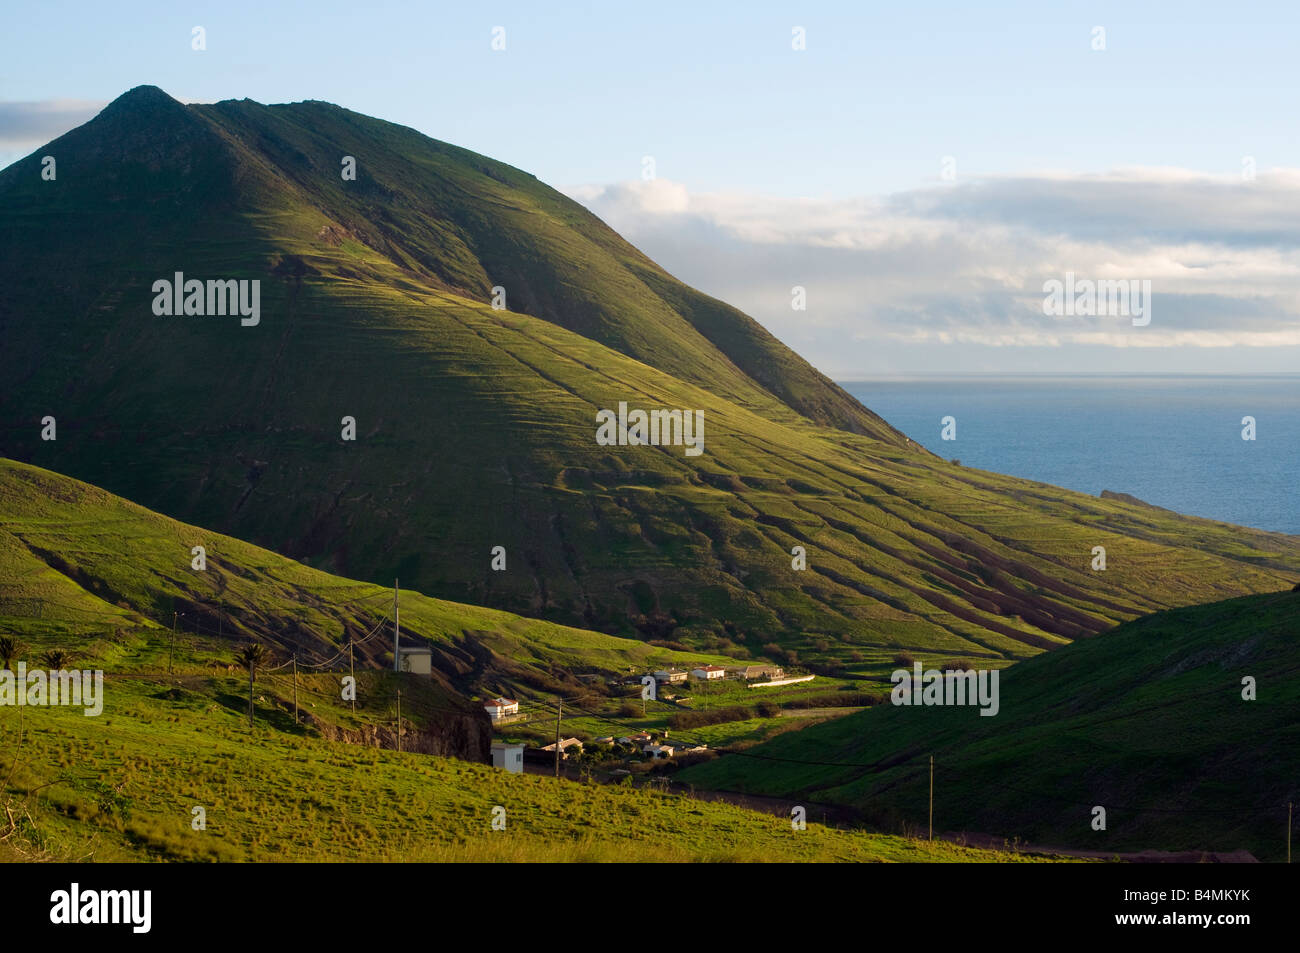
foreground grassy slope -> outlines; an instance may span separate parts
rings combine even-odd
[[[109,671],[159,670],[161,648],[169,638],[173,612],[181,613],[180,632],[226,646],[255,638],[287,654],[299,651],[304,662],[334,660],[334,668],[347,668],[339,650],[354,639],[357,666],[391,665],[391,634],[374,628],[390,616],[392,589],[332,576],[235,539],[174,521],[84,483],[0,458],[0,633],[13,634],[37,648],[66,648],[84,657],[96,639],[108,653],[99,660]],[[683,666],[727,659],[684,653],[485,608],[433,599],[408,590],[401,597],[401,622],[406,644],[427,644],[433,649],[439,680],[450,690],[463,693],[532,686],[575,687],[574,672],[618,672],[672,664]],[[206,547],[207,570],[191,569],[191,549],[198,544]],[[125,636],[144,644],[130,653],[112,652],[112,644]]]
[[[1300,571],[1300,541],[953,466],[904,441],[862,409],[852,410],[751,325],[667,278],[587,213],[522,173],[394,126],[318,103],[273,107],[244,102],[185,108],[154,89],[127,94],[93,121],[0,174],[0,418],[0,453],[87,480],[149,507],[350,577],[385,583],[395,577],[423,592],[600,631],[679,642],[702,651],[752,658],[774,643],[802,658],[878,671],[899,648],[979,659],[1021,658],[1154,609],[1288,587]],[[179,269],[190,276],[262,279],[262,323],[246,329],[231,317],[154,317],[150,283]],[[619,403],[705,411],[705,454],[688,459],[679,448],[596,446],[594,412]],[[497,311],[483,303],[485,283],[503,284],[516,311]],[[58,152],[60,179],[41,182],[39,154]],[[337,171],[341,154],[358,157],[358,180],[344,183]],[[1091,549],[1106,545],[1109,570],[1090,572]],[[44,415],[58,418],[58,440],[39,439]],[[490,570],[491,547],[506,547],[507,571]],[[344,415],[357,419],[357,441],[339,439]],[[792,569],[792,547],[807,548],[808,569]]]
[[[1286,807],[1300,792],[1300,592],[1289,592],[1162,612],[1010,667],[1001,674],[1001,713],[981,718],[973,708],[883,706],[773,740],[740,758],[730,756],[683,772],[683,777],[701,786],[810,798],[852,805],[881,824],[924,818],[930,754],[935,757],[935,824],[945,830],[977,831],[1083,849],[1250,850],[1263,860],[1285,856]],[[1107,831],[1090,829],[1093,805],[1107,808]],[[1244,676],[1257,680],[1258,701],[1242,700]]]
[[[515,776],[485,765],[361,747],[243,725],[238,711],[218,702],[222,679],[187,690],[145,680],[109,678],[104,715],[91,719],[73,710],[0,708],[1,800],[20,822],[15,836],[0,844],[0,860],[397,861],[910,861],[955,862],[1019,860],[1025,857],[855,831],[833,830],[811,822],[805,831],[793,832],[788,818],[627,787],[605,787],[531,776]],[[491,830],[492,809],[506,809],[506,831]],[[195,806],[206,809],[206,831],[191,827]]]

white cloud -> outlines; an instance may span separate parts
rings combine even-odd
[[[881,342],[922,349],[944,361],[962,346],[1059,349],[1067,367],[1071,348],[1087,349],[1094,364],[1107,351],[1138,349],[1244,349],[1237,361],[1258,360],[1263,349],[1300,348],[1300,169],[1261,170],[1253,180],[1162,168],[1137,168],[1096,175],[1056,173],[1017,177],[988,177],[888,196],[840,200],[779,198],[739,193],[692,193],[680,184],[661,180],[569,189],[571,194],[679,278],[750,313],[828,373],[852,373]],[[1150,280],[1153,295],[1151,324],[1138,328],[1125,317],[1048,317],[1042,313],[1042,282],[1070,271],[1080,278]],[[807,287],[808,311],[791,312],[791,286]]]

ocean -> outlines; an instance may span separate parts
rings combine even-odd
[[[1248,377],[1134,376],[972,377],[841,382],[841,386],[874,412],[937,454],[968,466],[1036,480],[1095,495],[1104,489],[1128,493],[1147,502],[1184,513],[1290,534],[1300,534],[1300,376]],[[956,419],[956,440],[941,440],[941,420],[947,415]],[[1255,418],[1255,440],[1242,440],[1243,417]]]

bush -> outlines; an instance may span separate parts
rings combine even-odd
[[[915,659],[909,652],[900,652],[893,657],[893,662],[898,665],[911,668],[915,663]]]
[[[619,717],[624,718],[642,717],[642,710],[640,706],[627,701],[618,710]]]
[[[971,671],[976,668],[971,662],[962,659],[944,661],[940,666],[941,671]]]

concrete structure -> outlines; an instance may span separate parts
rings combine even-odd
[[[800,683],[814,680],[817,676],[811,675],[796,676],[763,682],[754,682],[748,685],[747,688],[756,689],[766,687],[777,687],[785,685]]]
[[[525,746],[521,744],[514,744],[499,742],[494,742],[491,746],[492,763],[494,767],[501,768],[511,773],[523,773],[523,753]]]
[[[399,650],[400,656],[399,670],[416,674],[430,675],[432,667],[431,662],[432,652],[428,647],[402,645]]]
[[[672,684],[684,682],[688,679],[688,674],[685,670],[670,669],[655,671],[652,676],[660,683]]]

